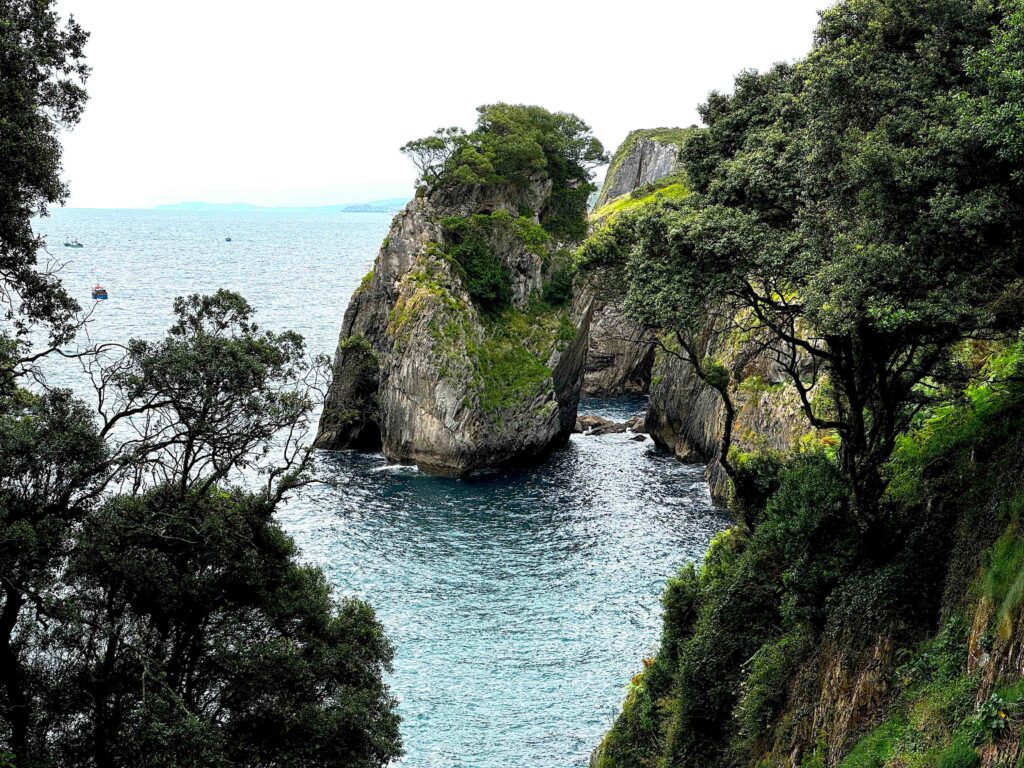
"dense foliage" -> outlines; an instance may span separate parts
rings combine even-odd
[[[46,329],[54,346],[67,341],[75,331],[77,304],[62,288],[51,264],[39,269],[38,254],[44,244],[29,225],[32,216],[46,213],[47,205],[64,201],[68,192],[60,177],[61,151],[57,132],[78,123],[87,97],[83,87],[89,73],[83,50],[88,36],[72,18],[62,24],[51,3],[28,0],[1,0],[0,5],[0,197],[0,304],[7,324],[0,335],[0,350],[15,359],[11,370],[23,376],[32,363],[25,345],[25,335],[36,326]],[[6,380],[0,393],[8,397],[11,380]]]
[[[847,0],[823,13],[812,52],[800,62],[738,77],[732,95],[712,94],[701,110],[708,128],[690,137],[682,153],[694,194],[685,202],[644,209],[629,225],[635,236],[619,259],[628,262],[632,311],[643,321],[672,332],[689,362],[722,396],[730,413],[728,382],[716,381],[719,368],[706,356],[708,325],[715,336],[739,333],[758,338],[786,371],[814,427],[836,430],[842,439],[841,459],[857,499],[857,512],[868,523],[877,517],[883,489],[882,469],[900,435],[945,383],[956,387],[963,379],[954,354],[959,341],[1012,334],[1022,323],[1024,188],[1019,162],[1021,81],[1011,73],[1018,62],[1019,3],[966,0],[909,3],[899,0]],[[732,471],[727,449],[722,463]]]
[[[722,400],[724,420],[722,460],[733,481],[737,526],[716,539],[701,569],[684,571],[665,591],[662,646],[631,684],[622,712],[598,752],[598,766],[827,766],[868,767],[1020,765],[1024,694],[1014,650],[1024,629],[1024,475],[1024,400],[1020,339],[1024,316],[1024,179],[1021,175],[1024,7],[1018,0],[844,0],[823,13],[813,49],[803,61],[739,75],[733,94],[712,94],[701,110],[707,127],[689,137],[681,153],[692,196],[638,206],[599,225],[580,251],[580,264],[626,281],[630,314],[662,332],[663,353],[679,355]],[[786,376],[811,426],[839,434],[838,456],[810,451],[788,456],[730,450],[737,380],[716,354],[731,344],[757,350]]]
[[[462,188],[476,186],[500,186],[514,189],[550,180],[553,188],[543,211],[533,211],[550,233],[564,240],[581,240],[586,233],[586,212],[588,198],[595,188],[591,181],[592,169],[608,161],[603,148],[580,117],[566,113],[553,113],[540,107],[499,103],[479,107],[476,129],[468,133],[458,128],[439,129],[431,136],[409,142],[401,150],[412,158],[420,174],[420,183],[433,188]]]
[[[103,365],[97,378],[101,420],[63,391],[38,396],[19,390],[0,419],[0,569],[5,594],[0,605],[0,734],[19,766],[263,765],[378,766],[398,754],[397,717],[383,680],[392,652],[370,608],[362,602],[334,600],[320,570],[300,565],[293,543],[272,518],[278,503],[308,477],[308,454],[299,442],[313,404],[301,337],[260,331],[252,321],[252,310],[240,296],[223,291],[176,301],[177,320],[162,343],[131,342],[124,354]],[[287,434],[281,455],[269,454],[272,440]]]
[[[243,297],[227,291],[176,300],[175,321],[164,340],[87,349],[75,355],[91,376],[96,400],[91,406],[37,377],[40,361],[57,350],[64,354],[83,318],[54,275],[35,262],[43,242],[33,234],[30,218],[64,197],[57,130],[77,122],[84,100],[83,32],[72,20],[63,26],[47,1],[2,0],[0,8],[0,290],[7,314],[0,349],[0,765],[33,768],[93,766],[383,766],[401,753],[395,704],[384,682],[393,652],[369,605],[334,598],[321,570],[300,564],[294,543],[273,519],[280,502],[311,477],[305,438],[325,362],[308,358],[300,335],[263,331]],[[48,330],[46,345],[32,347],[36,327]]]
[[[631,683],[623,710],[599,749],[598,767],[610,768],[651,766],[832,765],[879,768],[977,764],[978,751],[1004,736],[1019,740],[1024,690],[1010,656],[988,679],[967,667],[969,610],[988,618],[974,627],[971,643],[998,658],[1018,641],[1024,604],[1024,539],[1020,534],[1024,504],[1024,385],[1021,347],[1019,343],[995,356],[984,372],[986,383],[969,387],[962,402],[943,405],[903,437],[887,468],[886,527],[881,536],[865,536],[850,513],[854,499],[840,466],[826,454],[811,452],[789,457],[763,456],[743,469],[759,475],[767,494],[759,513],[715,539],[700,569],[686,568],[665,589],[661,648]],[[843,740],[860,732],[836,733],[828,708],[837,706],[850,724],[874,715],[880,720],[860,742]],[[850,699],[850,685],[858,686],[857,702]],[[884,672],[879,679],[870,675],[880,664]],[[866,683],[852,677],[866,670]]]

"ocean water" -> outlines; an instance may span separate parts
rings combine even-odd
[[[304,558],[323,567],[340,594],[361,596],[373,604],[397,650],[391,687],[399,702],[406,753],[402,768],[576,768],[584,765],[619,708],[630,679],[657,646],[660,618],[659,598],[667,578],[703,554],[712,535],[729,522],[710,502],[701,467],[684,466],[646,442],[613,435],[574,438],[542,466],[457,479],[434,477],[408,467],[389,465],[381,454],[319,453],[316,467],[327,483],[307,487],[280,512],[280,520],[301,546]],[[312,353],[333,352],[347,300],[369,267],[391,218],[382,214],[58,210],[35,226],[49,237],[51,255],[64,263],[64,283],[87,306],[91,285],[102,281],[111,298],[97,306],[88,334],[92,341],[123,341],[130,337],[159,338],[169,323],[174,296],[226,287],[242,292],[256,308],[263,327],[301,331]],[[644,411],[642,398],[584,401],[580,411],[621,419]],[[50,380],[85,391],[74,366],[56,366]],[[64,240],[75,236],[84,243],[83,249],[63,249]]]

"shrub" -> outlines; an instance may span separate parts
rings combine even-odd
[[[543,301],[553,307],[562,307],[568,304],[572,296],[573,284],[576,272],[572,265],[564,264],[557,267],[552,271],[549,279],[543,290]]]
[[[541,107],[498,103],[479,107],[476,129],[468,133],[457,128],[444,128],[427,137],[409,142],[402,149],[413,161],[420,173],[420,183],[436,187],[454,187],[470,185],[521,187],[546,178],[552,180],[552,191],[546,208],[541,215],[541,222],[548,232],[562,239],[579,240],[586,236],[587,222],[586,211],[588,198],[595,187],[591,181],[592,170],[609,160],[601,144],[592,134],[589,126],[576,116],[568,113],[553,113]]]
[[[510,270],[493,252],[490,241],[496,222],[492,216],[475,215],[470,217],[447,217],[442,222],[445,238],[448,243],[448,254],[459,267],[466,290],[476,305],[484,312],[497,312],[510,305],[512,297],[512,279]]]

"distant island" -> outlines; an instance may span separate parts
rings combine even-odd
[[[385,213],[396,212],[402,209],[409,201],[408,196],[361,203],[342,205],[291,207],[268,207],[245,203],[230,203],[186,202],[157,205],[155,209],[162,210],[185,211],[203,211],[238,212],[257,211],[261,212],[280,211],[314,211],[318,212],[377,213]]]

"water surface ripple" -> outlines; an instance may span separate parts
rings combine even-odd
[[[576,768],[584,765],[620,705],[629,679],[656,647],[660,621],[659,597],[665,582],[682,564],[700,559],[712,535],[729,521],[711,505],[701,467],[684,466],[646,443],[613,436],[577,437],[542,466],[457,480],[429,476],[410,468],[389,466],[380,454],[322,453],[317,468],[332,484],[309,487],[283,509],[279,519],[299,543],[304,558],[323,567],[341,594],[363,596],[373,604],[397,650],[391,685],[400,702],[407,768]],[[292,328],[305,335],[311,352],[332,353],[347,300],[370,265],[391,217],[369,214],[242,213],[67,210],[36,225],[50,235],[54,256],[68,259],[64,280],[85,305],[92,282],[105,282],[112,299],[99,307],[89,332],[93,341],[123,341],[132,336],[159,339],[171,319],[170,301],[176,295],[225,287],[241,291],[256,307],[261,325],[277,330]],[[643,401],[585,401],[582,411],[620,419],[643,411]],[[54,369],[53,381],[88,392],[74,366]],[[59,250],[63,240],[75,236],[87,245],[82,251]]]

